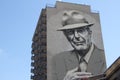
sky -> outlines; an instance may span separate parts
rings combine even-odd
[[[32,39],[40,13],[41,9],[46,7],[46,5],[49,5],[54,6],[56,0],[0,0],[0,76],[1,80],[30,80],[30,75],[31,75],[30,71],[31,65],[30,67],[31,59],[31,47]],[[119,8],[120,4],[120,0],[58,0],[61,1],[74,3],[90,5],[93,12],[99,12],[101,25],[102,32],[104,45],[105,52],[107,64],[107,67],[109,67],[120,55],[119,51],[120,47],[120,19],[120,10]]]

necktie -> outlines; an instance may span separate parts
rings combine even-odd
[[[81,72],[86,72],[87,70],[87,63],[83,57],[82,56],[79,62],[79,67]]]

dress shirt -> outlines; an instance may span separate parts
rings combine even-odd
[[[85,56],[83,57],[79,55],[78,56],[79,60],[80,64],[79,62],[80,71],[85,72],[86,72],[87,68],[87,63],[88,65],[89,60],[94,48],[94,45],[92,44],[89,50]]]

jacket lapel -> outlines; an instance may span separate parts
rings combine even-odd
[[[66,62],[65,67],[66,65],[66,71],[71,70],[77,67],[78,65],[78,59],[75,52],[73,51],[72,50],[70,54],[68,54],[68,58],[65,59],[65,64]]]
[[[99,73],[101,69],[100,69],[103,63],[100,57],[101,54],[100,53],[98,49],[94,49],[94,50],[89,60],[88,65],[87,72],[91,72],[93,74],[98,74],[98,71]],[[96,47],[95,46],[95,48],[96,48]]]

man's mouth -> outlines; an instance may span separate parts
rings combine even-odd
[[[80,41],[82,42],[78,41],[73,41],[74,44],[78,45],[82,45],[86,42],[84,41]]]

